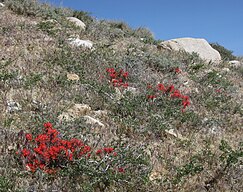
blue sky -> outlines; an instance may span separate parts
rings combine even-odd
[[[119,21],[123,21],[133,28],[142,27],[149,28],[153,33],[156,39],[166,40],[174,38],[185,37],[205,38],[209,42],[216,42],[233,51],[234,54],[238,56],[243,56],[243,0],[44,0],[56,5],[89,12],[98,19],[106,19]]]

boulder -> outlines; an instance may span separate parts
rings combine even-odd
[[[235,60],[231,60],[233,61],[229,61],[229,63],[232,67],[236,67],[237,68],[241,66],[243,66],[243,63],[239,62],[241,61]]]
[[[86,26],[82,21],[77,18],[73,17],[67,17],[66,19],[71,22],[76,26],[82,28],[80,29],[85,30]]]
[[[192,53],[194,52],[198,54],[200,58],[207,61],[208,62],[213,62],[218,63],[221,61],[221,57],[218,51],[212,48],[208,42],[204,39],[192,38],[176,38],[178,39],[173,39],[165,41],[160,43],[159,47],[163,49],[166,49],[178,51],[182,50],[188,52],[188,53]]]
[[[69,38],[68,40],[70,45],[75,46],[77,47],[82,46],[86,48],[92,49],[93,45],[93,42],[92,42],[88,40],[81,40],[78,38]]]

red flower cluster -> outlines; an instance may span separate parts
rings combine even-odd
[[[182,99],[182,103],[183,107],[182,111],[183,111],[187,108],[186,107],[190,105],[189,96],[188,96],[181,94],[179,90],[175,89],[174,85],[172,85],[165,87],[163,84],[159,83],[156,87],[155,89],[150,85],[147,86],[148,89],[153,89],[156,93],[152,95],[148,95],[147,97],[149,100],[153,100],[160,91],[163,93],[170,93],[170,97],[173,98],[178,98]]]
[[[97,155],[99,155],[103,154],[103,152],[106,154],[111,154],[114,150],[114,148],[104,148],[102,149],[98,149],[96,152]],[[112,154],[115,156],[117,156],[117,153],[115,152]]]
[[[25,134],[25,147],[20,149],[17,153],[23,160],[27,169],[34,172],[38,169],[42,170],[49,174],[57,173],[55,172],[69,162],[71,162],[76,159],[84,158],[89,159],[93,153],[90,146],[84,144],[82,141],[75,138],[68,140],[61,139],[58,131],[53,128],[52,124],[48,122],[44,124],[43,133],[38,135],[34,137],[29,133]],[[98,149],[95,154],[102,159],[105,155],[109,155],[111,157],[116,157],[118,154],[113,150],[115,149],[111,147],[107,147],[102,149]]]
[[[91,147],[86,145],[80,140],[74,138],[70,140],[64,140],[59,138],[59,132],[53,128],[51,123],[45,123],[44,125],[45,129],[43,134],[38,135],[32,139],[32,135],[28,133],[24,135],[27,142],[27,147],[22,149],[18,154],[23,158],[27,168],[34,172],[39,168],[43,170],[48,173],[54,173],[57,168],[66,163],[73,160],[73,158],[79,158],[89,154]]]
[[[110,81],[114,87],[122,87],[126,88],[128,87],[128,83],[124,81],[128,78],[128,72],[123,71],[122,69],[118,72],[116,72],[114,68],[107,68],[106,70],[109,74]]]

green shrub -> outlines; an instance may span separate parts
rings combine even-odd
[[[77,10],[73,11],[73,15],[72,16],[77,18],[81,20],[82,21],[87,25],[92,22],[93,22],[94,19],[90,16],[90,13],[83,11],[75,11]]]
[[[220,45],[217,43],[210,43],[211,46],[219,52],[223,60],[232,60],[236,59],[236,56],[233,55],[233,51],[227,49],[221,45]]]
[[[61,16],[66,15],[70,15],[71,13],[70,14],[71,10],[53,7],[50,6],[50,5],[42,3],[40,3],[36,0],[6,0],[6,6],[11,10],[20,15],[33,16],[38,16],[46,18],[51,18],[56,19]]]
[[[134,30],[133,32],[134,34],[132,35],[139,38],[143,38],[142,39],[144,43],[149,43],[154,44],[155,41],[154,36],[149,29],[141,27],[138,27],[140,28]]]

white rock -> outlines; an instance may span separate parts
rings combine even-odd
[[[86,26],[82,21],[77,18],[73,17],[67,17],[66,19],[74,24],[75,24],[75,26],[79,27],[84,30],[85,30]]]
[[[93,45],[93,42],[88,40],[82,40],[78,38],[69,38],[68,40],[70,45],[79,47],[80,46],[86,47],[87,48],[92,49]]]
[[[138,95],[139,93],[139,92],[136,88],[128,86],[124,91],[124,93],[129,92],[130,92],[134,95]]]
[[[4,7],[6,6],[2,3],[0,3],[0,7]]]
[[[218,63],[221,61],[221,57],[218,51],[212,48],[208,42],[204,39],[192,38],[179,38],[177,39],[172,39],[167,41],[161,42],[159,46],[162,48],[176,51],[183,50],[189,53],[193,53],[194,52],[198,54],[200,58],[207,61],[208,62],[212,61],[213,62]]]
[[[233,67],[238,67],[243,66],[243,63],[239,62],[241,61],[235,60],[231,60],[233,61],[229,61],[229,64]]]
[[[222,71],[225,72],[229,72],[231,70],[228,68],[223,68]]]
[[[71,121],[75,119],[83,116],[86,115],[91,112],[91,107],[89,105],[85,104],[75,104],[74,106],[70,108],[65,112],[64,112],[60,115],[58,117],[59,121],[63,121],[63,120],[67,121]]]
[[[67,76],[68,80],[74,81],[78,81],[80,79],[78,75],[73,73],[68,73]]]
[[[72,108],[68,109],[67,112],[72,114],[77,117],[83,116],[87,114],[91,111],[91,107],[89,105],[85,104],[75,104]]]
[[[7,112],[12,113],[12,112],[16,112],[21,110],[21,108],[20,104],[14,101],[8,101],[7,104]]]
[[[119,88],[115,87],[115,99],[118,100],[122,99],[123,97],[123,96]]]
[[[171,135],[173,135],[173,136],[182,140],[184,139],[181,134],[177,131],[173,129],[168,129],[170,130],[165,130],[165,132]]]
[[[94,125],[92,126],[98,125],[100,127],[105,127],[105,125],[98,120],[92,117],[86,115],[86,116],[83,117],[86,119],[86,123],[89,124]]]

